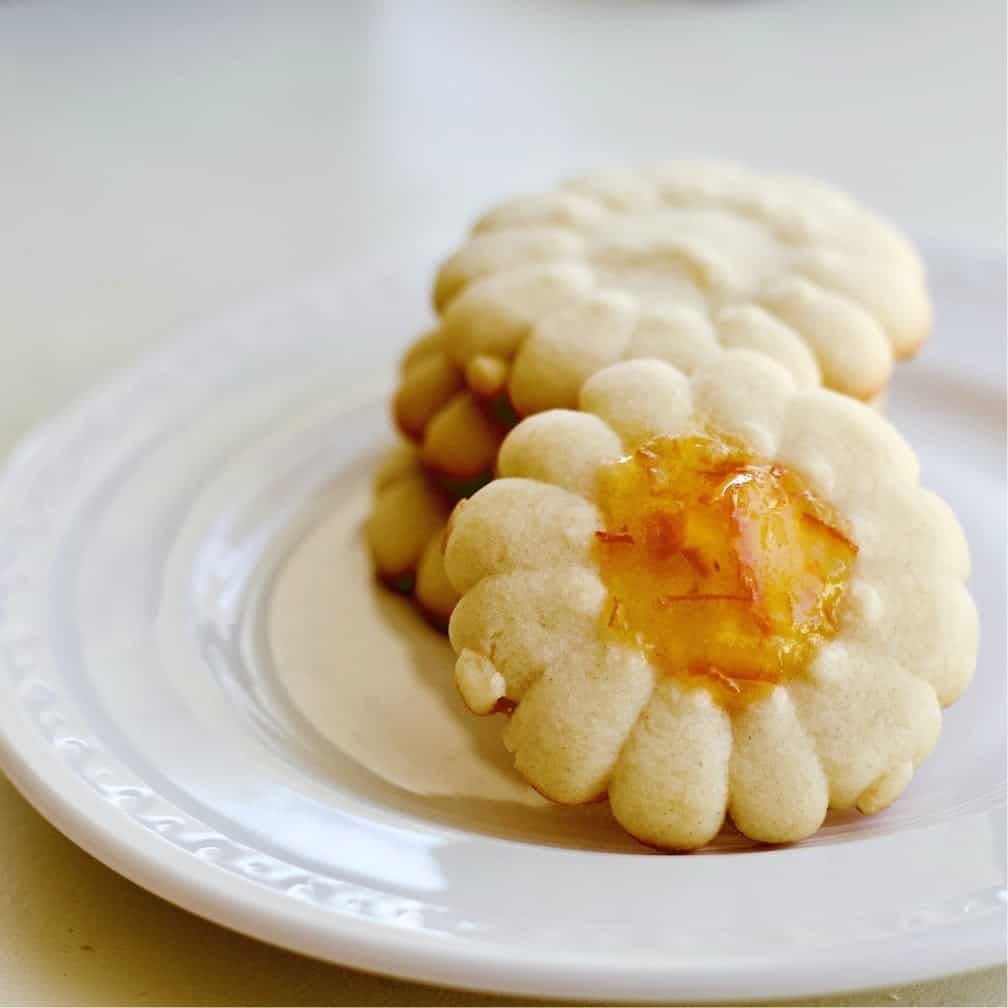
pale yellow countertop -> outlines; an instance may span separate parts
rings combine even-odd
[[[606,162],[706,153],[827,177],[885,212],[918,237],[986,249],[1004,246],[1004,12],[1001,0],[892,0],[886,4],[777,0],[726,3],[630,2],[304,2],[122,3],[99,4],[0,3],[0,104],[4,122],[0,202],[0,454],[31,426],[180,325],[366,247],[456,238],[476,211],[496,197]],[[35,814],[0,776],[0,1003],[478,1004],[490,999],[423,988],[309,962],[214,927],[143,892],[83,854]],[[817,1004],[1005,1004],[1005,973],[996,971]],[[392,346],[360,348],[385,363]]]

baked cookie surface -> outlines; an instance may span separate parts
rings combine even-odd
[[[468,386],[465,373],[448,355],[442,333],[436,330],[421,337],[406,351],[400,366],[400,383],[392,403],[393,416],[400,431],[418,445],[420,460],[429,471],[447,481],[463,481],[484,476],[492,471],[500,444],[513,421],[509,408],[501,396],[479,396]]]
[[[918,484],[917,458],[895,430],[870,408],[825,389],[800,387],[786,369],[751,351],[730,349],[688,375],[664,362],[646,359],[616,364],[593,374],[579,393],[580,412],[553,409],[520,422],[500,448],[498,478],[455,509],[446,537],[445,570],[460,599],[450,621],[457,685],[475,712],[509,711],[504,738],[519,771],[543,794],[562,803],[582,803],[607,795],[615,817],[632,835],[666,849],[697,849],[717,834],[727,813],[743,834],[762,842],[793,842],[816,832],[829,807],[875,813],[895,800],[939,738],[942,707],[957,699],[973,673],[978,633],[976,609],[964,585],[970,566],[965,538],[946,504]]]
[[[456,399],[464,388],[481,400],[506,399],[520,418],[551,408],[575,408],[579,387],[593,372],[623,359],[659,357],[689,374],[727,346],[757,350],[782,364],[801,387],[819,384],[867,401],[883,392],[895,359],[912,355],[928,334],[931,317],[922,264],[912,246],[889,225],[850,198],[823,183],[797,177],[761,175],[731,164],[680,162],[644,169],[598,173],[566,183],[550,193],[514,198],[483,216],[469,240],[439,270],[433,299],[442,321],[425,345],[426,367],[404,377],[400,398],[419,406],[402,428],[420,442],[428,423],[440,424],[442,467],[452,468],[460,424],[441,413],[461,410]]]
[[[445,628],[458,597],[446,577],[443,561],[443,542],[447,521],[456,498],[439,486],[424,468],[415,449],[405,443],[389,451],[380,462],[374,475],[374,501],[366,526],[366,536],[376,573],[386,585],[405,594],[412,594],[425,615],[438,627]]]

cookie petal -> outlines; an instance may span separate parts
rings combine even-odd
[[[768,358],[752,351],[738,350],[722,354],[715,363],[700,369],[693,377],[692,384],[695,415],[713,430],[722,432],[741,442],[748,450],[764,457],[773,457],[777,447],[780,432],[794,392],[794,383],[789,373]]]
[[[857,798],[856,805],[858,810],[865,814],[874,814],[888,807],[905,789],[913,776],[914,764],[910,759],[896,765],[881,776]]]
[[[614,365],[592,376],[583,386],[580,395],[580,409],[601,417],[623,440],[624,446],[629,450],[651,437],[661,434],[674,435],[682,433],[690,422],[692,405],[689,381],[682,373],[664,362],[649,360],[634,360]]]
[[[403,356],[400,363],[400,370],[402,374],[406,374],[415,365],[427,357],[444,351],[444,339],[439,327],[424,334],[411,344]]]
[[[504,734],[505,744],[514,755],[516,767],[537,790],[558,803],[583,803],[603,795],[624,742],[652,692],[654,679],[650,666],[638,651],[619,647],[602,645],[566,655],[548,667],[529,689],[511,717]]]
[[[593,284],[592,271],[585,265],[574,263],[523,267],[487,277],[470,285],[452,301],[442,319],[442,331],[446,346],[455,362],[463,368],[471,357],[481,355],[511,358],[535,322],[549,312],[563,308],[590,295]]]
[[[698,368],[718,358],[720,347],[715,329],[705,314],[695,309],[683,307],[673,309],[651,310],[641,315],[624,356],[628,359],[650,358],[664,361],[686,374],[691,374]]]
[[[624,828],[645,843],[668,849],[693,849],[704,845],[719,832],[725,815],[729,788],[729,765],[733,737],[728,717],[705,689],[685,689],[665,677],[656,686],[653,697],[628,736],[608,786],[613,814]]]
[[[509,386],[510,400],[519,415],[527,416],[548,408],[572,408],[577,405],[578,393],[585,379],[600,369],[621,359],[629,343],[637,314],[634,300],[625,295],[604,292],[548,314],[537,322],[518,352],[512,368]]]
[[[444,565],[444,538],[447,527],[446,523],[431,535],[424,548],[419,561],[416,574],[415,593],[416,600],[427,616],[440,628],[445,629],[459,598],[448,580]]]
[[[393,413],[399,429],[407,436],[415,440],[421,439],[429,422],[463,389],[464,381],[463,374],[443,351],[433,351],[414,360],[404,374],[393,401]]]
[[[507,698],[518,702],[545,667],[556,665],[564,656],[580,651],[584,641],[593,641],[607,597],[606,590],[594,572],[584,567],[564,567],[545,570],[524,570],[486,577],[467,592],[452,614],[449,632],[451,643],[457,653],[468,650],[486,657],[504,678]]]
[[[970,567],[968,547],[963,532],[947,504],[931,492],[904,481],[886,480],[884,493],[876,494],[869,507],[864,507],[850,515],[854,536],[860,547],[859,567],[864,576],[882,580],[905,573],[909,568],[921,575],[952,576],[962,581],[968,576]]]
[[[443,312],[451,300],[464,288],[483,277],[521,267],[563,261],[580,256],[583,251],[583,239],[568,229],[557,227],[542,227],[488,232],[473,237],[457,252],[446,260],[438,271],[434,289],[434,304],[437,312]]]
[[[504,429],[468,392],[462,391],[455,395],[428,423],[421,448],[421,455],[424,465],[434,472],[457,478],[481,476],[492,469],[500,444],[504,436]]]
[[[406,442],[402,442],[384,454],[376,467],[373,477],[373,489],[377,495],[383,490],[404,477],[421,473],[419,460],[415,447]]]
[[[930,329],[932,320],[931,305],[926,295],[920,271],[900,262],[892,263],[889,267],[879,262],[880,256],[871,257],[858,252],[821,247],[804,250],[794,258],[792,268],[821,288],[828,289],[861,305],[876,319],[891,341],[896,358],[908,357],[920,346]]]
[[[829,798],[829,788],[811,739],[800,723],[793,703],[786,690],[776,689],[767,699],[752,703],[735,714],[732,725],[734,742],[730,771],[731,793],[729,812],[738,829],[752,839],[772,843],[792,842],[811,835],[819,828],[826,814]]]
[[[875,782],[909,760],[916,767],[932,749],[940,733],[941,712],[933,687],[911,674],[889,656],[837,640],[825,646],[815,658],[807,680],[794,680],[786,686],[794,701],[802,724],[813,740],[829,785],[831,808],[851,808]]]
[[[843,513],[852,514],[865,507],[871,507],[886,483],[895,480],[916,483],[919,466],[913,451],[892,425],[868,406],[827,390],[818,389],[799,392],[791,401],[783,426],[776,459],[805,476],[816,491],[832,501]]]
[[[433,489],[423,475],[415,473],[400,479],[389,485],[378,494],[366,528],[366,535],[379,575],[387,579],[395,579],[415,571],[425,547],[448,517],[449,507],[442,495]]]
[[[907,571],[877,584],[881,608],[880,617],[865,637],[871,646],[898,654],[904,667],[932,687],[942,705],[946,706],[957,700],[971,680],[974,672],[979,640],[979,622],[976,607],[964,585],[957,579]]]
[[[567,410],[552,410],[529,418],[511,431],[502,445],[498,457],[498,474],[503,477],[524,477],[555,485],[588,498],[593,497],[599,465],[621,458],[623,453],[621,441],[609,425],[595,415]]]
[[[790,373],[797,387],[817,387],[821,382],[821,375],[817,361],[808,346],[795,330],[756,305],[736,305],[723,308],[717,315],[717,329],[722,346],[728,349],[748,349],[764,354],[785,368]]]
[[[458,503],[452,517],[445,552],[445,565],[449,580],[460,594],[465,593],[484,577],[516,570],[536,570],[589,564],[594,532],[603,525],[596,507],[579,496],[557,487],[529,480],[512,478],[493,481],[468,500]]]
[[[796,276],[774,284],[764,291],[759,300],[760,305],[799,333],[816,356],[825,383],[836,390],[861,399],[870,399],[886,385],[892,370],[893,352],[889,341],[876,319],[849,298],[824,289]]]

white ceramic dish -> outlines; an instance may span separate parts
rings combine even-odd
[[[757,850],[727,832],[709,853],[662,857],[636,846],[609,822],[604,805],[572,810],[548,806],[512,775],[494,723],[465,715],[452,689],[448,645],[403,602],[372,584],[361,538],[372,458],[389,437],[381,392],[360,389],[361,362],[387,365],[423,310],[417,282],[426,272],[416,258],[334,272],[190,333],[34,435],[19,449],[0,486],[0,748],[4,768],[27,797],[68,836],[124,875],[183,907],[243,932],[320,958],[443,984],[532,994],[607,999],[754,999],[892,984],[996,963],[1004,957],[1005,896],[1004,263],[948,253],[931,257],[939,330],[920,360],[899,370],[888,409],[921,453],[926,481],[953,502],[972,544],[983,640],[976,682],[947,716],[943,739],[904,797],[879,817],[833,816],[818,836],[792,849]]]

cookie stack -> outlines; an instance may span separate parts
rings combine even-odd
[[[917,486],[916,458],[899,436],[869,405],[882,398],[895,361],[913,354],[929,333],[931,312],[921,260],[906,239],[868,210],[825,184],[717,163],[674,163],[646,169],[596,173],[542,194],[511,199],[486,214],[438,272],[432,297],[440,322],[406,354],[394,406],[396,422],[411,443],[389,457],[378,476],[369,536],[379,575],[415,597],[432,619],[451,628],[460,692],[473,711],[509,711],[505,740],[527,780],[556,801],[583,802],[608,794],[614,813],[629,831],[658,847],[692,849],[710,840],[727,814],[752,838],[779,843],[809,835],[831,807],[883,808],[900,792],[938,735],[939,707],[959,695],[973,668],[976,614],[963,586],[969,563],[961,532],[945,506]]]

